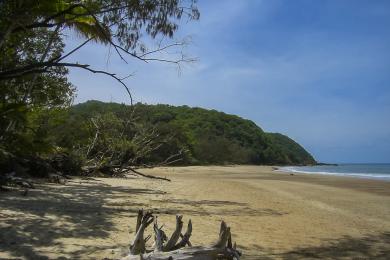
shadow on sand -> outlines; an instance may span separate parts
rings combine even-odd
[[[385,232],[385,233],[357,238],[346,236],[341,239],[328,241],[324,246],[304,248],[299,248],[285,253],[279,256],[285,259],[306,259],[310,258],[325,259],[390,259],[390,232]]]
[[[298,248],[293,250],[277,254],[272,253],[269,249],[258,246],[243,247],[245,254],[242,259],[245,260],[255,260],[262,259],[266,260],[271,259],[380,259],[387,260],[390,256],[390,232],[385,232],[385,233],[357,238],[346,236],[340,239],[325,241],[323,246]]]
[[[286,214],[270,209],[254,209],[249,207],[247,203],[218,200],[199,200],[201,201],[169,198],[169,194],[163,197],[157,195],[167,194],[160,190],[140,189],[125,187],[115,187],[96,180],[89,181],[73,181],[63,185],[57,185],[43,184],[41,189],[31,190],[25,198],[20,192],[12,192],[0,193],[0,252],[6,252],[15,257],[23,257],[29,259],[48,259],[47,254],[54,251],[60,256],[69,256],[73,258],[84,258],[92,252],[112,249],[113,245],[95,241],[106,238],[111,234],[119,231],[112,221],[119,216],[135,217],[140,207],[153,210],[156,214],[206,216],[216,215],[227,216],[247,215],[252,216],[279,216]],[[93,241],[92,246],[82,245],[76,239],[87,239]],[[152,205],[164,205],[160,208],[153,208]],[[145,200],[148,205],[137,202]],[[69,239],[65,247],[64,239]],[[68,249],[71,244],[72,249]]]
[[[69,182],[66,186],[46,185],[44,189],[31,190],[25,198],[18,192],[8,192],[0,193],[0,208],[4,214],[0,214],[0,252],[7,252],[16,257],[23,257],[29,259],[49,259],[38,251],[37,247],[57,248],[55,249],[66,254],[63,249],[63,244],[56,239],[62,238],[87,238],[91,239],[105,238],[111,232],[116,230],[111,220],[113,215],[124,214],[128,216],[136,215],[138,209],[145,205],[134,203],[128,204],[124,207],[116,207],[115,203],[107,200],[117,199],[123,197],[129,198],[147,194],[152,195],[162,194],[161,190],[135,189],[124,187],[114,187],[96,182],[89,182],[87,186]],[[72,258],[81,258],[87,251],[92,252],[96,249],[84,246],[81,250],[71,252]],[[97,244],[101,251],[106,246]]]
[[[196,200],[178,199],[164,199],[160,200],[153,200],[153,202],[166,204],[165,209],[155,210],[158,214],[169,214],[174,215],[178,214],[182,215],[199,216],[221,216],[222,218],[228,216],[255,216],[259,217],[266,216],[281,216],[289,213],[277,211],[273,209],[267,208],[252,208],[246,203],[236,202],[232,201],[210,200],[202,200],[194,201]]]
[[[26,198],[19,192],[12,192],[0,193],[0,252],[6,252],[16,258],[21,257],[28,259],[47,259],[46,252],[54,251],[64,256],[71,255],[71,259],[86,259],[91,252],[113,249],[113,245],[98,241],[118,231],[112,221],[117,216],[135,217],[139,208],[151,206],[137,203],[139,197],[147,197],[152,204],[162,204],[164,209],[156,209],[156,213],[173,215],[177,214],[206,216],[211,214],[225,216],[229,215],[270,216],[280,216],[287,213],[279,212],[269,209],[252,209],[245,203],[226,201],[199,200],[201,201],[169,199],[169,195],[161,197],[165,192],[158,190],[128,188],[130,187],[115,187],[97,182],[91,182],[81,185],[73,181],[65,186],[53,185],[44,185],[44,189],[31,190]],[[286,252],[275,254],[271,249],[253,245],[238,247],[243,248],[245,255],[242,259],[363,259],[389,259],[390,253],[390,231],[385,233],[357,238],[353,237],[346,237],[335,240],[323,241],[323,246],[299,248]],[[74,239],[72,252],[67,251],[61,239]],[[77,244],[77,238],[92,240],[91,245]],[[190,208],[181,208],[181,205],[190,205]],[[57,259],[66,259],[65,256]]]

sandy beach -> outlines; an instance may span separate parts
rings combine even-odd
[[[136,215],[139,208],[154,210],[159,217],[159,223],[165,224],[165,230],[169,233],[173,230],[175,214],[183,214],[185,223],[190,218],[193,223],[193,234],[191,240],[193,245],[209,244],[217,238],[220,220],[225,220],[231,227],[234,240],[243,253],[243,259],[296,259],[307,258],[340,259],[358,258],[363,259],[388,259],[390,255],[390,182],[332,176],[282,173],[273,171],[271,166],[213,166],[209,167],[175,167],[148,169],[141,172],[171,178],[171,182],[134,177],[124,179],[94,178],[86,179],[74,178],[65,185],[53,184],[41,184],[24,196],[18,191],[0,193],[0,259],[117,259],[124,253],[134,235]]]

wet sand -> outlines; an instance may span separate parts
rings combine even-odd
[[[193,224],[192,245],[209,244],[217,239],[220,220],[224,220],[231,226],[233,237],[244,254],[243,259],[299,259],[303,258],[342,259],[356,258],[371,259],[388,259],[390,255],[390,182],[344,177],[273,172],[271,167],[261,166],[239,166],[225,167],[213,166],[209,167],[177,167],[148,169],[141,172],[172,178],[172,182],[167,182],[141,178],[116,179],[96,178],[85,180],[74,178],[65,185],[51,184],[42,184],[24,196],[18,191],[0,193],[0,258],[49,259],[116,259],[124,253],[134,235],[135,218],[139,208],[150,209],[159,214],[159,223],[165,224],[165,229],[170,235],[175,223],[175,214],[182,214],[186,222],[190,217]]]

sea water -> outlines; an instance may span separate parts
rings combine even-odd
[[[390,181],[390,164],[338,164],[337,166],[333,165],[304,166],[293,166],[283,167],[279,168],[280,171],[289,172],[303,173],[312,174],[322,174],[329,175],[348,176],[361,178],[376,179],[385,180]]]

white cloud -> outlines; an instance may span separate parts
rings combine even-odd
[[[230,31],[244,25],[251,26],[251,20],[257,20],[261,16],[261,23],[265,23],[279,5],[279,1],[256,1],[256,7],[249,1],[201,1],[202,21],[185,25],[178,36],[194,35],[194,44],[188,49],[189,53],[200,57],[200,61],[193,65],[184,67],[182,75],[178,75],[176,69],[165,64],[146,64],[133,60],[129,64],[125,64],[112,53],[110,62],[106,63],[108,53],[104,47],[92,45],[80,52],[78,57],[96,67],[116,72],[123,76],[135,71],[136,75],[127,81],[137,101],[152,103],[168,103],[178,105],[184,104],[212,108],[239,115],[255,121],[266,130],[282,132],[292,137],[300,143],[314,151],[320,160],[342,156],[341,147],[346,150],[351,149],[358,143],[364,148],[377,144],[380,150],[390,146],[379,142],[390,139],[390,122],[387,118],[390,114],[390,90],[378,89],[382,92],[375,96],[370,88],[373,84],[389,84],[389,78],[376,82],[375,76],[390,66],[389,61],[388,42],[370,38],[365,39],[329,38],[327,32],[304,31],[290,37],[288,42],[275,42],[282,47],[275,52],[271,47],[269,52],[254,48],[250,50],[229,41],[232,33],[237,33],[236,37],[240,37],[240,32]],[[72,70],[71,78],[79,88],[78,102],[95,99],[109,101],[124,102],[128,101],[124,91],[118,83],[108,77],[92,75],[82,71]],[[254,31],[250,37],[262,47],[262,32]],[[340,153],[336,154],[333,147],[340,147]],[[369,93],[366,98],[360,92]],[[253,29],[242,27],[243,31]]]

